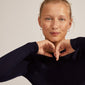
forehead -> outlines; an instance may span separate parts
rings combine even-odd
[[[69,15],[69,8],[65,3],[61,2],[57,3],[51,3],[53,2],[45,4],[44,4],[41,15],[46,15],[50,14],[53,15],[57,15],[61,14],[62,15],[67,15],[65,16]]]

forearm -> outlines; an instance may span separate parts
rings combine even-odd
[[[7,54],[0,58],[0,70],[1,68],[0,73],[0,79],[4,76],[6,76],[8,72],[11,72],[13,68],[14,69],[15,68],[17,70],[15,67],[16,66],[21,62],[27,57],[31,54],[33,54],[37,52],[38,50],[38,46],[36,42],[31,42],[33,43],[28,43],[25,45],[18,48]],[[28,60],[28,62],[29,62],[29,61]]]

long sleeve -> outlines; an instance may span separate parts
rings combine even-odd
[[[78,50],[76,49],[80,49],[84,50],[85,53],[85,37],[77,37],[79,38],[71,39],[71,41],[70,41],[73,49]]]
[[[38,50],[38,46],[36,42],[31,42],[29,43],[28,43],[18,48],[7,54],[0,58],[0,82],[5,81],[17,76],[22,75],[22,72],[23,74],[25,70],[26,72],[26,66],[27,68],[26,64],[27,65],[31,62],[29,61],[23,61],[27,56],[28,58],[30,54],[35,54]]]

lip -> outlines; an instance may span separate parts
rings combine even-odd
[[[50,32],[51,35],[56,36],[60,34],[60,32]]]

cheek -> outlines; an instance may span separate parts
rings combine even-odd
[[[43,30],[47,30],[48,26],[45,24],[43,24],[42,28]]]
[[[50,26],[50,24],[48,23],[43,23],[42,25],[42,29],[46,31],[47,30],[49,30]]]
[[[68,28],[68,23],[64,23],[66,24],[62,24],[61,27],[61,37],[65,38],[64,37],[66,36]]]
[[[46,22],[42,24],[42,30],[43,34],[45,37],[45,38],[49,37],[50,25],[50,23],[46,23]]]
[[[42,23],[42,31],[45,37],[46,33],[47,35],[48,29],[48,25],[46,23]]]
[[[67,32],[68,28],[68,23],[65,23],[61,25],[61,28],[62,32]]]

